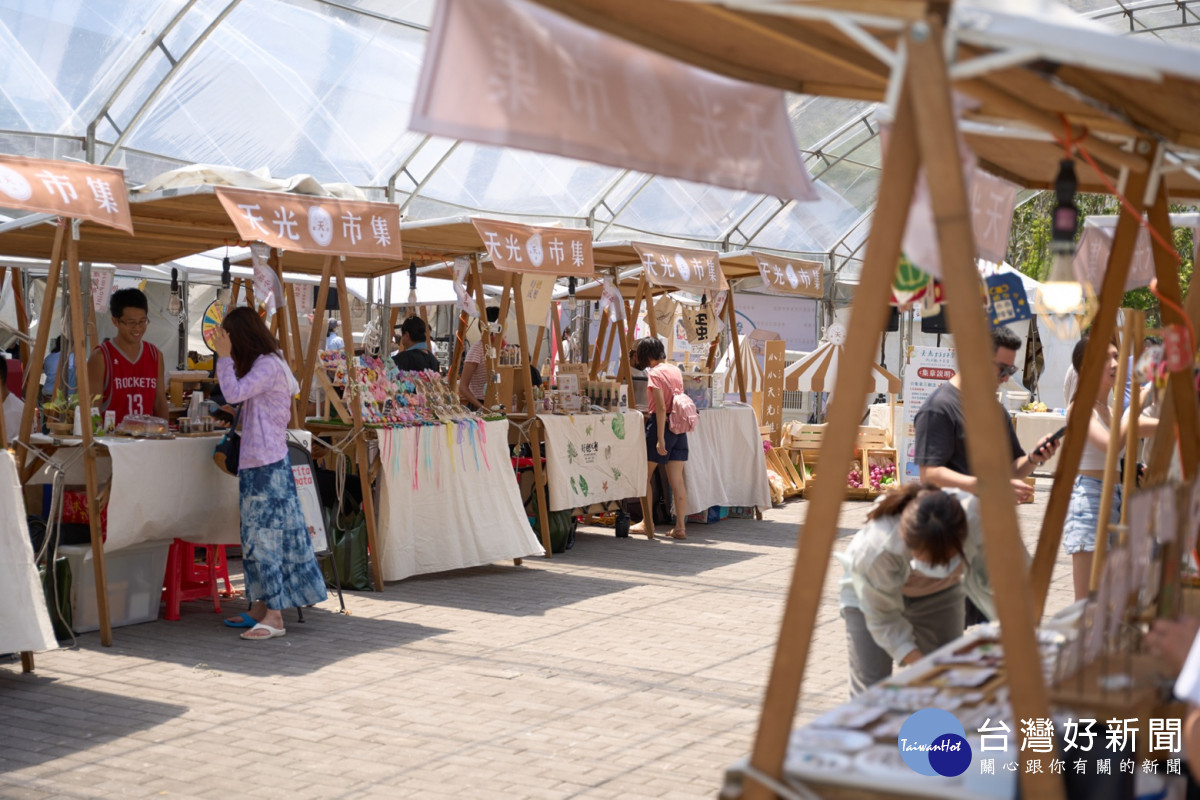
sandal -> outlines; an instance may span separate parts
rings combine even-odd
[[[251,629],[241,634],[240,638],[247,640],[253,641],[270,639],[284,636],[287,631],[283,628],[278,628],[259,622]]]
[[[629,530],[629,535],[644,535],[651,540],[655,538],[655,534],[652,528],[648,528],[643,525],[631,526]]]
[[[686,532],[684,531],[672,530],[667,534],[670,538],[679,540],[683,540],[687,539]]]

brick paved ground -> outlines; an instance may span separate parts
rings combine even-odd
[[[725,766],[750,750],[792,564],[796,531],[808,504],[795,500],[760,522],[733,520],[692,528],[688,542],[614,538],[609,529],[586,529],[567,555],[389,583],[384,594],[348,594],[351,617],[336,615],[334,601],[309,611],[302,626],[290,611],[288,636],[268,642],[242,642],[201,604],[187,604],[181,620],[118,628],[113,648],[101,648],[96,633],[80,636],[77,647],[40,655],[35,675],[21,675],[14,659],[0,659],[0,798],[379,798],[713,798]],[[844,700],[846,657],[834,586],[841,567],[830,568],[799,719],[806,719]],[[1050,486],[1041,480],[1035,504],[1019,509],[1025,541],[1033,542]],[[1052,612],[1070,601],[1070,578],[1061,557],[1048,607]],[[867,504],[845,507],[839,549],[862,521]]]

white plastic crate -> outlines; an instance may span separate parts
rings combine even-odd
[[[156,620],[158,615],[170,541],[154,541],[106,553],[105,560],[110,620],[113,628]],[[99,625],[93,557],[90,545],[63,545],[58,548],[58,553],[68,559],[72,575],[71,600],[73,629],[77,634],[98,630]]]

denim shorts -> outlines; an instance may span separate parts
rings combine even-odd
[[[1097,524],[1099,517],[1101,501],[1102,480],[1086,476],[1077,476],[1073,486],[1063,531],[1063,546],[1068,554],[1094,551],[1095,547]],[[1109,523],[1119,523],[1122,497],[1120,484],[1114,486],[1114,495],[1109,517]]]
[[[670,430],[669,423],[664,426],[664,443],[667,451],[666,455],[660,455],[657,451],[658,438],[656,417],[653,412],[647,418],[646,429],[647,457],[648,461],[659,464],[665,464],[669,461],[679,461],[686,462],[688,458],[688,442],[686,433],[676,434]]]

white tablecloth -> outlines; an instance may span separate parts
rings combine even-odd
[[[178,438],[161,440],[101,437],[97,440],[108,448],[109,459],[98,459],[97,466],[100,481],[106,480],[111,470],[112,486],[108,502],[106,552],[118,550],[142,542],[178,538],[197,543],[240,544],[240,524],[238,480],[214,466],[212,455],[219,436]],[[67,484],[84,485],[83,461],[69,448],[61,446],[55,458],[61,462],[71,461],[67,474]],[[49,476],[44,469],[32,482],[44,482]],[[80,440],[64,440],[64,444],[78,445]],[[35,443],[48,441],[47,437],[35,437]]]
[[[381,467],[378,538],[383,578],[392,581],[415,575],[476,566],[545,553],[526,516],[511,463],[507,437],[508,421],[484,422],[482,430],[464,431],[460,438],[456,426],[432,426],[379,431]]]
[[[569,509],[602,502],[642,496],[645,492],[646,454],[644,419],[639,411],[632,410],[621,413],[567,415],[538,415],[545,429],[547,473],[550,510]]]
[[[1051,434],[1066,425],[1066,415],[1050,413],[1029,413],[1021,412],[1014,415],[1017,437],[1023,449],[1028,453],[1035,447],[1040,439],[1046,435]],[[1057,454],[1035,470],[1039,474],[1053,474],[1057,467]]]
[[[57,645],[48,613],[25,521],[22,493],[13,457],[9,451],[0,449],[0,566],[0,652],[35,651],[54,649]]]
[[[727,406],[723,408],[700,410],[697,429],[688,434],[689,459],[685,468],[685,478],[688,495],[688,514],[697,513],[713,506],[757,506],[764,509],[771,508],[771,499],[757,418],[753,409],[747,406]]]

